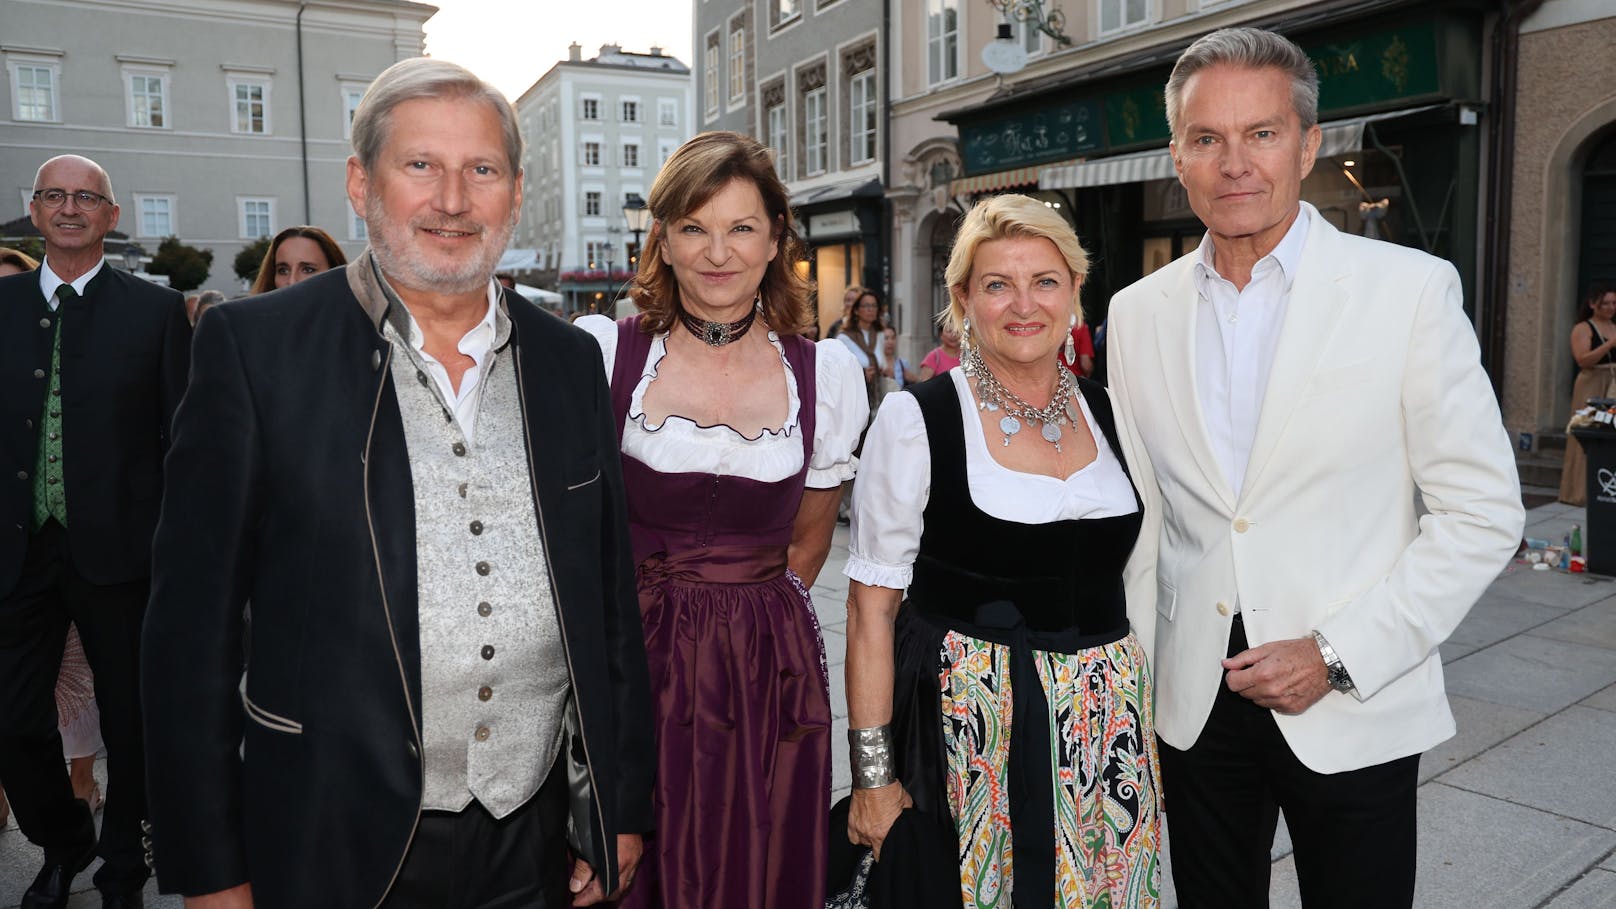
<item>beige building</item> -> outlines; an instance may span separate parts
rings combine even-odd
[[[48,157],[63,153],[85,154],[107,167],[121,208],[120,228],[150,255],[168,235],[213,252],[212,272],[203,287],[236,293],[243,289],[232,262],[241,247],[290,225],[310,223],[327,229],[352,256],[365,246],[364,223],[354,216],[343,190],[349,123],[367,84],[389,64],[423,52],[423,25],[437,8],[403,0],[160,0],[135,4],[113,0],[0,0],[0,178],[10,185],[10,202],[0,198],[1,222],[25,215],[35,170]]]
[[[1502,400],[1506,425],[1520,442],[1524,481],[1546,486],[1557,486],[1565,426],[1571,409],[1570,391],[1573,369],[1569,340],[1583,294],[1594,284],[1616,285],[1616,50],[1616,5],[1607,0],[1550,0],[1539,5],[1519,26],[1512,154],[1509,163],[1509,229],[1498,267],[1506,288],[1508,313],[1497,339],[1503,350]]]

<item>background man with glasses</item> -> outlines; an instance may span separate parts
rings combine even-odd
[[[170,423],[188,375],[190,331],[181,294],[107,266],[102,241],[120,218],[107,173],[90,159],[68,155],[49,159],[36,174],[29,216],[45,240],[45,260],[37,271],[0,278],[0,714],[0,772],[23,833],[45,851],[45,864],[21,901],[25,909],[66,906],[71,880],[99,854],[106,861],[94,877],[105,907],[138,907],[149,872],[140,829],[146,812],[137,662]],[[90,808],[74,797],[62,756],[53,696],[68,623],[76,622],[94,677],[109,775],[99,850]]]

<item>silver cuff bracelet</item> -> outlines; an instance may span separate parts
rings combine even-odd
[[[848,734],[850,745],[850,761],[853,779],[853,788],[860,789],[881,788],[895,781],[891,730],[889,724],[865,729],[850,729]]]

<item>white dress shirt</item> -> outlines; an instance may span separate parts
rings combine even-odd
[[[101,270],[105,263],[99,262],[83,275],[71,282],[64,281],[50,268],[48,258],[39,267],[39,278],[42,293],[51,311],[56,311],[60,305],[55,293],[60,285],[70,283],[77,294],[81,297],[86,286]]]
[[[1299,206],[1299,215],[1275,249],[1253,266],[1250,282],[1241,290],[1215,271],[1215,250],[1209,233],[1203,238],[1193,272],[1197,290],[1195,371],[1200,408],[1211,446],[1234,498],[1239,499],[1290,294],[1311,220],[1306,207]]]
[[[487,309],[482,320],[462,337],[457,346],[458,352],[474,359],[474,364],[466,370],[461,379],[458,393],[455,389],[445,367],[424,349],[424,336],[417,322],[405,306],[409,331],[407,341],[421,356],[444,398],[451,406],[468,442],[474,442],[475,437],[479,381],[488,364],[496,336],[495,312],[500,288],[496,282],[490,280],[487,296]]]

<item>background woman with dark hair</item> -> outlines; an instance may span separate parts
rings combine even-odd
[[[745,906],[749,909],[821,909],[824,897],[831,714],[821,635],[808,593],[830,549],[839,484],[853,475],[852,449],[867,419],[862,378],[848,351],[834,340],[815,345],[798,334],[808,317],[804,284],[793,268],[803,253],[791,225],[788,194],[776,175],[767,149],[739,133],[717,132],[696,136],[668,158],[647,200],[655,221],[631,292],[642,314],[614,323],[598,315],[578,320],[600,343],[615,405],[642,615],[656,709],[659,760],[655,804],[656,832],[625,907]]]
[[[880,317],[880,304],[878,294],[872,289],[862,289],[839,336],[841,341],[853,355],[864,372],[868,405],[872,414],[877,407],[881,393],[881,377],[887,365],[883,344],[884,325]]]
[[[1573,385],[1572,411],[1582,408],[1590,397],[1610,397],[1616,390],[1616,287],[1594,286],[1580,303],[1578,321],[1572,330],[1570,340],[1572,354],[1578,369]],[[1585,454],[1577,440],[1568,434],[1565,443],[1559,501],[1582,507],[1586,499]]]
[[[333,238],[321,228],[310,226],[296,226],[283,229],[273,239],[264,257],[250,291],[254,295],[289,286],[315,274],[346,264],[346,257]]]

